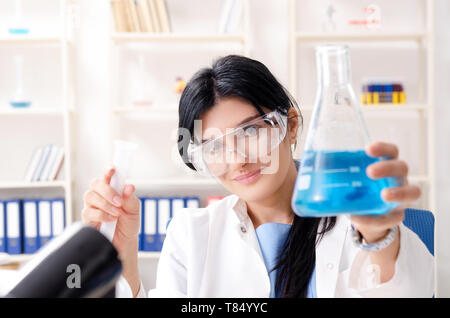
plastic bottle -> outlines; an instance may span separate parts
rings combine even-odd
[[[115,169],[115,173],[112,177],[110,182],[110,186],[118,193],[122,195],[123,190],[126,180],[127,175],[132,163],[132,158],[133,152],[138,148],[137,144],[120,140],[115,140],[115,151],[114,155],[113,164]],[[114,235],[117,221],[112,222],[104,223],[103,222],[100,228],[100,232],[103,234],[112,242]]]

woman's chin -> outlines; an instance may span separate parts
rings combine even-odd
[[[261,174],[256,180],[248,180],[251,182],[238,182],[233,180],[228,188],[230,191],[246,201],[258,201],[262,200],[272,193],[273,191],[272,187],[275,185],[270,181],[268,175]]]

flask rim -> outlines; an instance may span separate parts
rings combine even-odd
[[[348,53],[349,49],[348,45],[344,44],[336,44],[328,43],[326,44],[322,44],[315,47],[316,54],[324,54],[331,55],[331,54],[335,55]]]

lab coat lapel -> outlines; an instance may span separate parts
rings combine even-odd
[[[316,283],[317,297],[322,298],[327,298],[334,297],[339,270],[340,259],[349,225],[349,220],[344,216],[338,216],[335,227],[324,235],[322,239],[319,243],[316,249]]]
[[[199,294],[200,296],[217,297],[269,297],[270,293],[270,281],[266,270],[253,225],[250,218],[246,217],[246,210],[239,206],[233,209],[235,201],[231,200],[231,204],[225,209],[224,213],[217,213],[211,217],[218,218],[210,223],[218,225],[210,230],[216,232],[222,232],[221,235],[210,236],[207,245],[209,246],[203,278],[204,283]],[[243,226],[246,230],[241,230]]]

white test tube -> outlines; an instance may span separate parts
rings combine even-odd
[[[113,163],[115,170],[115,174],[111,177],[110,185],[118,194],[122,195],[123,190],[128,172],[131,165],[133,152],[138,148],[137,144],[120,140],[115,140],[115,149]],[[117,220],[113,222],[102,223],[99,231],[103,234],[112,242],[114,236]]]

